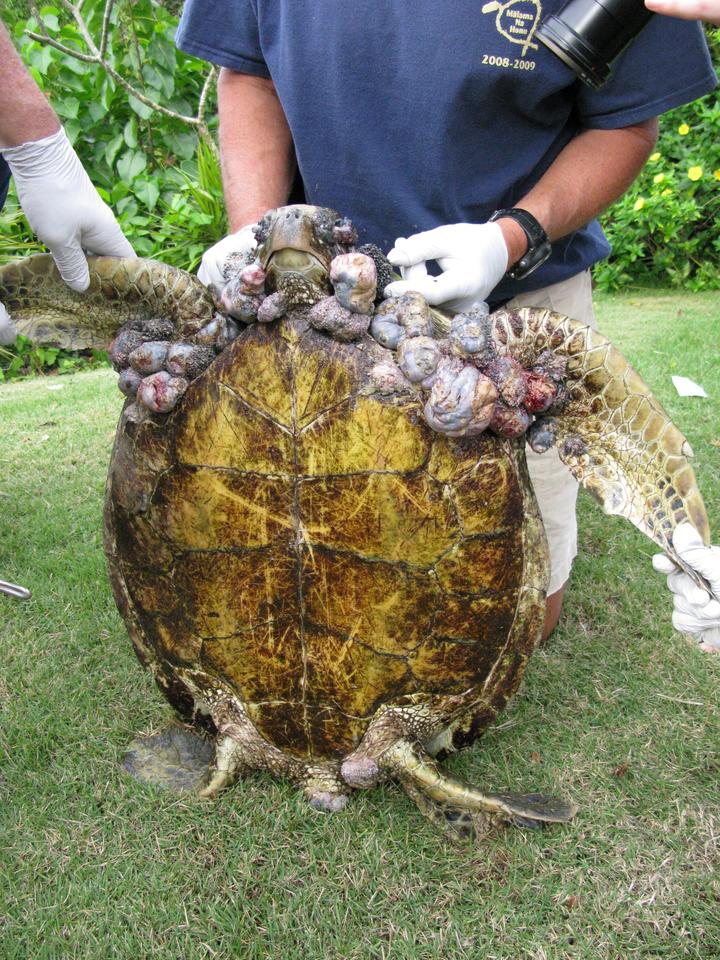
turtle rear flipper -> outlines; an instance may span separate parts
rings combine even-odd
[[[486,833],[492,821],[496,819],[518,826],[534,828],[553,822],[566,822],[574,817],[577,807],[562,800],[538,794],[503,794],[485,793],[442,769],[438,763],[428,755],[418,742],[399,740],[379,760],[380,767],[397,778],[424,815],[453,840],[469,840]]]
[[[209,778],[215,754],[213,742],[186,726],[172,724],[160,732],[132,741],[123,761],[124,769],[141,782],[183,793],[196,793],[204,788]]]
[[[684,435],[676,428],[645,382],[608,340],[592,328],[546,309],[524,308],[518,311],[499,311],[493,315],[495,337],[509,355],[530,367],[552,353],[564,369],[562,376],[567,393],[564,404],[549,418],[541,417],[531,429],[530,442],[534,433],[546,447],[553,444],[577,480],[597,499],[607,514],[625,516],[696,580],[698,576],[684,565],[672,547],[674,527],[689,520],[709,544],[708,519],[691,464],[692,451]]]

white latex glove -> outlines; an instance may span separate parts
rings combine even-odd
[[[19,202],[32,229],[40,240],[48,247],[63,279],[73,290],[82,292],[89,286],[89,273],[84,251],[100,255],[132,257],[135,253],[121,230],[111,210],[100,198],[64,132],[61,128],[57,133],[37,141],[32,141],[16,147],[4,147],[1,151],[11,169]]]
[[[653,557],[653,565],[656,570],[667,575],[668,586],[674,595],[673,625],[678,631],[696,636],[703,650],[720,653],[720,548],[716,546],[706,547],[700,535],[692,525],[686,522],[679,525],[674,532],[673,545],[681,559],[706,579],[713,595],[695,585],[689,576],[677,567],[664,552]]]
[[[474,303],[485,300],[504,275],[508,266],[508,252],[501,228],[496,222],[479,224],[463,223],[443,226],[405,238],[398,238],[388,254],[389,261],[400,268],[402,280],[393,282],[384,289],[385,296],[399,296],[410,291],[420,292],[431,305],[442,305],[457,311],[469,309]],[[443,272],[437,277],[428,275],[426,265],[427,260],[436,260]]]
[[[0,301],[0,346],[4,346],[13,344],[16,338],[17,334],[15,327],[4,305]]]
[[[229,278],[225,275],[225,267],[227,259],[234,254],[248,254],[255,248],[256,242],[253,231],[257,224],[253,223],[243,227],[238,231],[228,235],[206,251],[203,256],[197,272],[198,279],[219,297]]]

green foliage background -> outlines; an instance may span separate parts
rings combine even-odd
[[[154,111],[117,84],[101,66],[82,62],[28,36],[28,30],[38,32],[37,19],[27,16],[26,4],[15,2],[3,17],[28,68],[51,101],[97,189],[113,209],[138,254],[193,270],[205,249],[222,236],[226,229],[219,170],[212,139],[199,137],[196,127]],[[109,57],[115,69],[150,99],[182,115],[194,116],[208,71],[207,64],[179,53],[174,45],[178,3],[164,5],[153,0],[120,0],[113,8]],[[87,52],[80,30],[61,6],[44,5],[38,10],[46,33],[66,47]],[[18,247],[24,253],[29,237],[26,224],[11,200],[0,218],[0,258],[17,256]],[[90,32],[96,39],[100,36],[104,2],[86,0],[81,10]],[[207,113],[212,122],[216,109],[210,101]]]
[[[695,290],[720,288],[720,231],[717,224],[720,211],[720,99],[713,93],[699,100],[671,111],[660,118],[661,133],[656,149],[644,169],[626,194],[600,218],[613,248],[611,257],[592,268],[595,282],[603,290],[616,290],[628,285],[667,286]],[[720,62],[720,30],[707,29],[706,33],[716,70]]]

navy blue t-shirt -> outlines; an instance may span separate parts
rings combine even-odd
[[[716,80],[699,24],[656,16],[617,63],[610,81],[597,93],[580,83],[570,69],[533,38],[539,20],[559,9],[563,0],[473,0],[396,2],[319,0],[186,0],[176,43],[185,52],[236,71],[272,79],[289,124],[308,202],[331,207],[354,220],[362,242],[374,242],[387,252],[396,238],[451,222],[484,222],[495,209],[515,205],[576,133],[584,127],[610,129],[636,124],[711,91]],[[526,280],[497,287],[493,300],[568,278],[608,254],[609,247],[597,222],[553,244],[553,257]]]

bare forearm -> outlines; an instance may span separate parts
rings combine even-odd
[[[231,231],[237,231],[240,227],[257,220],[266,210],[285,204],[291,189],[295,166],[293,144],[285,116],[271,81],[223,69],[220,74],[218,88],[221,157],[225,199]]]
[[[619,198],[632,183],[644,165],[657,140],[657,121],[653,119],[641,124],[615,130],[586,130],[570,141],[538,183],[516,204],[532,213],[544,227],[552,242],[589,222]],[[510,263],[515,262],[526,250],[526,239],[521,229],[514,221],[500,220],[510,254]]]
[[[56,132],[60,126],[57,116],[43,94],[39,89],[25,67],[16,51],[4,26],[0,22],[0,147],[14,147],[29,141],[39,140]]]

